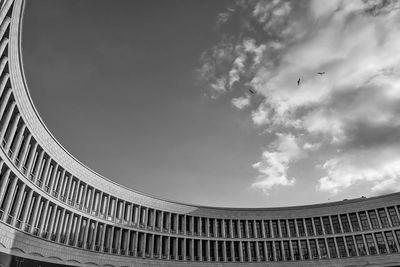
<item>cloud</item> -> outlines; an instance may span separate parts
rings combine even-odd
[[[257,169],[260,174],[257,178],[256,182],[252,184],[252,187],[261,189],[267,193],[272,187],[280,185],[281,186],[292,186],[295,182],[295,178],[289,178],[287,174],[288,167],[291,162],[300,158],[304,155],[301,149],[298,145],[294,136],[290,135],[277,133],[278,139],[273,150],[274,151],[267,150],[263,152],[261,160],[253,165],[253,168]]]
[[[268,191],[276,185],[288,186],[293,184],[295,180],[286,176],[293,162],[303,160],[323,167],[325,175],[313,181],[317,190],[336,194],[360,183],[369,183],[371,192],[375,193],[400,187],[400,173],[397,166],[400,162],[400,109],[400,26],[400,1],[369,0],[291,1],[238,1],[224,24],[237,20],[237,32],[231,31],[202,58],[202,68],[207,75],[206,83],[211,90],[227,95],[237,87],[247,86],[257,91],[260,105],[249,111],[252,121],[265,132],[276,138],[277,146],[263,152],[260,161],[253,165],[260,174],[253,186]],[[296,144],[296,153],[292,154],[279,145],[289,143]],[[231,100],[236,103],[245,102],[245,96]],[[222,78],[224,82],[224,88],[217,86]],[[296,85],[300,77],[302,83]],[[325,72],[323,76],[316,73]]]
[[[307,151],[315,151],[319,149],[321,147],[321,143],[309,143],[307,142],[303,145],[303,149]]]
[[[249,95],[247,95],[244,97],[233,98],[231,102],[236,108],[241,109],[248,107],[250,104],[250,99]]]
[[[399,176],[400,178],[400,162],[399,147],[393,148],[385,147],[383,148],[375,149],[355,150],[333,158],[325,162],[323,169],[327,171],[327,176],[321,178],[318,182],[317,189],[321,191],[326,191],[335,194],[347,187],[357,184],[357,182],[364,181],[370,182],[372,186],[371,190],[374,192],[384,191],[385,192],[393,192],[400,189]]]
[[[253,121],[256,125],[264,125],[269,123],[269,112],[268,108],[262,105],[260,105],[257,110],[253,111],[251,115],[251,117]]]

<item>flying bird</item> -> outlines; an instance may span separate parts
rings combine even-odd
[[[325,72],[317,72],[317,74],[321,75],[321,76],[325,74]]]
[[[251,94],[255,94],[255,91],[251,89],[249,89],[249,91]]]
[[[297,82],[298,86],[300,85],[301,79],[300,77]]]

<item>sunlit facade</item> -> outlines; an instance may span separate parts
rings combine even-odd
[[[210,266],[217,265],[308,266],[312,265],[331,266],[400,266],[400,193],[371,198],[362,198],[324,204],[293,207],[256,209],[205,207],[173,202],[150,196],[119,185],[89,169],[67,152],[53,137],[41,120],[31,100],[24,76],[21,51],[21,35],[24,0],[7,0],[1,2],[0,23],[0,207],[0,266],[141,266]]]

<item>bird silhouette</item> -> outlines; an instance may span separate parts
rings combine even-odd
[[[297,82],[298,86],[300,85],[301,79],[300,77]]]
[[[321,75],[321,76],[325,74],[325,72],[317,72],[317,74]]]
[[[251,89],[249,89],[249,92],[252,94],[256,94],[254,93],[256,92]]]

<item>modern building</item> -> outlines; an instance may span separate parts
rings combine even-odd
[[[260,208],[256,209],[205,207],[173,202],[144,194],[117,184],[86,167],[65,150],[50,133],[39,116],[32,102],[24,76],[21,49],[21,35],[24,6],[24,0],[6,0],[0,2],[0,162],[0,266],[216,266],[312,266],[400,266],[400,193],[371,198],[362,198],[323,204],[281,208]]]

